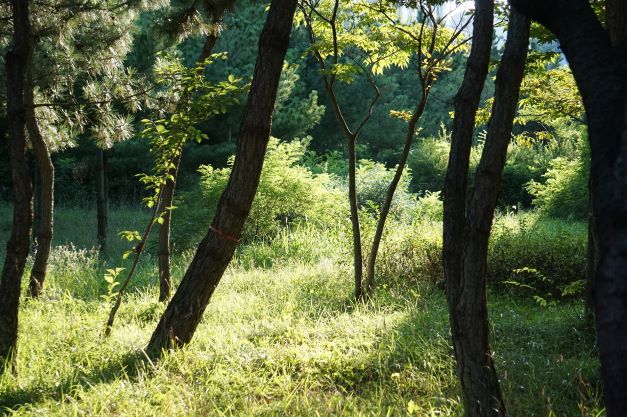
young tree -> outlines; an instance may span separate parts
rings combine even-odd
[[[591,183],[594,224],[598,238],[599,261],[595,279],[595,304],[597,336],[604,388],[604,397],[608,417],[627,415],[627,312],[627,184],[627,72],[626,27],[627,6],[625,2],[608,0],[605,4],[607,20],[607,29],[603,27],[587,0],[552,0],[548,1],[530,0],[510,0],[511,4],[522,13],[547,27],[557,38],[573,72],[582,97],[586,113],[591,154]]]
[[[459,52],[466,42],[462,38],[463,32],[472,19],[460,18],[453,28],[448,28],[445,23],[449,13],[437,17],[431,2],[420,0],[413,5],[419,8],[420,19],[419,23],[412,25],[402,25],[390,16],[389,4],[379,2],[377,12],[383,14],[395,29],[399,31],[400,43],[415,55],[413,59],[418,63],[416,70],[421,91],[420,98],[413,111],[400,112],[399,115],[406,120],[408,124],[403,149],[393,178],[388,187],[383,203],[380,208],[374,237],[368,258],[366,274],[366,293],[370,294],[374,290],[376,261],[386,222],[396,190],[401,180],[416,133],[417,125],[424,113],[433,86],[439,76],[444,72],[450,69],[451,57],[455,52]]]
[[[161,318],[147,347],[149,353],[159,355],[163,350],[182,346],[191,340],[206,307],[234,253],[241,232],[256,192],[271,128],[271,122],[280,76],[289,42],[297,0],[274,0],[271,4],[259,41],[258,57],[245,114],[240,129],[236,157],[228,185],[221,197],[211,226],[199,247],[180,285]]]
[[[315,1],[303,0],[300,6],[308,32],[313,53],[319,64],[325,88],[338,124],[347,143],[348,157],[348,195],[350,207],[350,216],[352,227],[354,278],[354,294],[356,299],[360,299],[364,296],[363,287],[363,253],[356,184],[356,167],[357,163],[356,146],[360,134],[372,116],[373,110],[381,94],[374,77],[374,67],[383,56],[388,56],[387,52],[378,54],[379,58],[370,59],[378,52],[383,52],[378,39],[371,39],[371,43],[367,43],[369,33],[365,28],[367,20],[364,5],[359,3],[357,10],[340,6],[340,0],[326,1]],[[371,99],[361,119],[352,128],[347,120],[336,95],[335,84],[339,77],[349,82],[356,73],[366,77],[373,91]],[[350,54],[349,49],[356,38],[364,42],[364,49],[355,48],[356,56]],[[359,55],[364,52],[371,54],[365,58]],[[339,61],[342,55],[348,58],[343,62]]]
[[[7,119],[9,134],[9,150],[13,188],[14,208],[11,235],[7,245],[7,252],[0,280],[0,373],[6,371],[14,362],[17,353],[18,317],[21,281],[26,260],[29,250],[30,233],[32,224],[32,210],[31,206],[32,188],[30,170],[26,155],[26,150],[27,78],[32,52],[32,37],[29,10],[29,1],[11,0],[13,30],[11,46],[6,55],[7,87]]]
[[[169,172],[168,178],[163,187],[162,193],[161,208],[164,213],[162,217],[163,221],[160,227],[159,236],[159,248],[158,252],[159,260],[159,282],[160,286],[159,301],[166,301],[170,298],[172,286],[171,269],[171,223],[172,215],[171,208],[173,205],[175,190],[182,153],[182,147],[171,163],[173,166]],[[211,14],[210,18],[212,27],[206,37],[200,53],[196,61],[198,63],[204,62],[211,54],[218,39],[222,20],[225,12],[234,6],[236,0],[222,0],[217,2],[207,2],[206,7]]]

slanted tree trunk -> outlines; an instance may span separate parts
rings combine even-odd
[[[100,252],[103,253],[106,251],[107,241],[108,215],[108,186],[106,164],[106,158],[105,151],[99,147],[96,152],[96,195],[97,217],[97,236]]]
[[[158,253],[159,259],[159,301],[164,302],[170,298],[172,286],[171,267],[171,221],[172,217],[171,208],[173,204],[176,185],[181,158],[183,149],[181,148],[172,162],[174,166],[167,174],[171,177],[166,181],[162,193],[162,200],[163,222],[160,227],[159,236],[159,249]],[[202,62],[208,58],[211,54],[218,38],[217,32],[213,30],[206,38],[197,62]],[[222,18],[223,10],[214,11],[214,25],[218,25]]]
[[[297,0],[273,0],[265,24],[260,36],[258,56],[246,109],[239,133],[236,157],[228,184],[219,201],[211,227],[202,241],[180,285],[157,326],[147,347],[149,353],[159,355],[163,349],[180,347],[191,340],[206,307],[234,253],[245,221],[250,210],[258,185],[271,128],[271,120],[283,63],[288,46]]]
[[[41,134],[35,113],[32,74],[32,67],[27,76],[27,83],[25,95],[26,115],[25,113],[26,126],[37,163],[40,188],[36,197],[39,201],[37,214],[39,221],[36,231],[37,248],[34,262],[31,272],[29,286],[29,293],[31,297],[36,298],[41,294],[46,275],[49,257],[51,250],[53,231],[54,187],[54,167],[47,144]]]
[[[586,111],[591,157],[592,205],[594,216],[594,226],[598,240],[599,261],[595,278],[595,313],[598,344],[604,390],[604,399],[608,417],[621,417],[627,415],[627,310],[627,212],[627,119],[626,111],[627,75],[625,69],[627,54],[625,50],[626,4],[622,1],[606,1],[609,33],[602,26],[587,0],[510,0],[511,4],[524,14],[544,25],[555,34],[568,61],[580,91]]]
[[[36,250],[36,240],[38,233],[39,227],[41,223],[41,177],[39,174],[39,170],[38,165],[36,159],[32,160],[31,158],[33,168],[31,172],[32,172],[33,185],[33,223],[31,237],[32,245]]]
[[[403,174],[416,132],[416,126],[425,109],[427,103],[430,86],[423,86],[423,93],[420,101],[409,122],[403,150],[393,178],[388,187],[385,198],[380,210],[374,237],[368,259],[367,265],[365,290],[366,294],[371,294],[374,289],[376,261],[382,239],[386,221],[390,211],[394,196]]]
[[[32,194],[31,174],[26,154],[26,139],[25,135],[26,115],[25,103],[26,77],[32,57],[28,1],[11,0],[13,27],[12,44],[6,55],[7,89],[7,118],[14,204],[13,219],[11,233],[7,246],[7,251],[0,281],[0,374],[15,364],[14,360],[17,353],[18,315],[21,281],[27,256],[29,251],[29,243],[33,217],[31,204]]]

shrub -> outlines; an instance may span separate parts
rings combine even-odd
[[[432,192],[426,191],[423,197],[419,197],[415,205],[414,215],[416,220],[425,221],[443,221],[443,203],[440,192]]]
[[[489,249],[488,281],[502,289],[506,288],[503,283],[509,281],[531,286],[539,292],[555,294],[572,283],[585,278],[587,230],[585,223],[545,218],[523,214],[516,216],[501,216],[495,223]]]
[[[360,160],[357,169],[356,176],[357,198],[360,209],[365,209],[376,215],[379,207],[383,204],[390,184],[396,172],[396,167],[392,168],[386,168],[385,165],[369,160]],[[390,213],[394,218],[399,219],[407,216],[415,204],[415,195],[409,192],[410,173],[407,168],[403,174],[397,188],[393,198]]]
[[[589,153],[584,141],[580,151],[574,160],[562,157],[554,159],[551,163],[549,169],[544,176],[546,182],[542,183],[531,181],[528,185],[528,190],[534,197],[533,203],[543,215],[556,218],[563,218],[586,219],[589,210],[588,195]]]
[[[278,236],[281,230],[287,226],[307,223],[317,227],[332,228],[345,217],[343,210],[346,205],[342,193],[334,188],[332,178],[326,174],[315,175],[308,169],[298,164],[305,151],[305,144],[298,141],[287,143],[272,139],[269,144],[256,196],[242,235],[243,241],[262,240],[270,240]],[[194,191],[182,194],[176,205],[181,207],[174,212],[173,229],[174,241],[182,248],[194,246],[206,232],[220,197],[227,184],[234,158],[230,158],[227,168],[215,169],[207,164],[199,169],[201,176],[199,187]]]

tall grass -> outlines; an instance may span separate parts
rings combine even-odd
[[[416,275],[413,279],[401,279],[409,263],[394,262],[392,244],[382,258],[390,259],[385,267],[398,278],[387,280],[371,304],[353,303],[351,295],[352,281],[346,236],[327,236],[313,229],[303,228],[286,233],[271,243],[260,243],[242,247],[217,290],[190,345],[154,364],[141,352],[164,307],[157,302],[156,263],[149,253],[121,310],[111,338],[101,336],[109,305],[102,276],[103,268],[121,264],[117,258],[102,259],[86,240],[82,247],[65,245],[54,249],[49,280],[41,300],[27,300],[22,304],[17,376],[0,376],[0,411],[8,415],[29,416],[391,416],[463,416],[450,339],[446,304],[442,290]],[[583,324],[581,301],[573,300],[543,309],[528,299],[502,294],[490,294],[494,357],[511,416],[594,416],[601,415],[600,384],[592,331]],[[56,242],[73,241],[82,228],[62,225],[73,218],[60,212]],[[189,253],[175,256],[175,276],[179,279],[189,259]],[[394,232],[388,240],[412,241]],[[436,237],[437,221],[431,229]]]

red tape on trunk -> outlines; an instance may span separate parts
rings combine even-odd
[[[226,240],[231,241],[237,243],[239,243],[239,239],[233,236],[227,234],[211,226],[210,229],[212,231],[216,234],[220,236]]]

